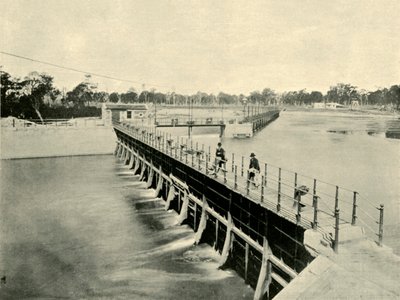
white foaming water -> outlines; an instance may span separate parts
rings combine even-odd
[[[247,288],[242,279],[228,272],[216,270],[217,262],[213,255],[201,254],[199,259],[189,260],[186,253],[197,253],[198,247],[193,246],[194,232],[186,226],[175,226],[177,213],[165,210],[162,200],[155,200],[153,190],[144,190],[144,183],[137,182],[137,176],[131,176],[125,166],[116,163],[112,156],[74,157],[18,160],[2,162],[1,227],[0,270],[7,278],[7,285],[0,290],[0,298],[5,299],[68,297],[72,298],[135,299],[202,299],[207,298],[234,299],[239,295],[245,299],[252,299],[253,291]]]

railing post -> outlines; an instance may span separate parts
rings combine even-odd
[[[242,155],[241,160],[241,175],[243,178],[244,170],[244,158]]]
[[[355,225],[356,225],[356,217],[357,219],[356,211],[357,205],[356,201],[357,199],[357,193],[355,190],[353,193],[353,201],[352,218],[352,223],[350,224]]]
[[[279,168],[278,183],[278,197],[277,210],[279,213],[281,206],[281,168]]]
[[[335,228],[334,245],[334,249],[335,253],[338,253],[339,235],[339,208],[335,208]]]
[[[234,170],[234,153],[232,153],[232,173]]]
[[[313,181],[313,206],[314,204],[314,197],[316,197],[316,194],[317,182],[315,178]]]
[[[179,143],[179,136],[177,139],[177,143],[176,141],[174,152],[175,152],[175,158],[178,158],[177,150],[179,146],[180,148]]]
[[[186,148],[185,155],[185,163],[188,164],[188,141],[186,138],[186,146],[185,150]]]
[[[266,186],[264,187],[267,187],[267,170],[268,172],[267,167],[267,163],[265,163],[264,178],[265,181],[262,183]]]
[[[297,197],[297,209],[296,220],[298,224],[301,220],[301,196]]]
[[[336,186],[335,201],[335,211],[339,206],[339,202],[338,204],[339,200],[338,198],[339,196],[339,188],[340,187]]]
[[[316,230],[318,226],[318,218],[317,220],[318,214],[318,196],[314,195],[313,197],[313,201],[314,215],[312,227],[315,231]]]
[[[379,231],[378,236],[379,240],[378,245],[381,246],[382,246],[383,236],[383,225],[384,209],[384,205],[382,204],[380,204],[380,208],[378,208],[380,212],[379,223]]]
[[[224,183],[228,182],[227,181],[226,175],[227,171],[226,169],[226,165],[224,165],[225,168],[223,172],[224,176]]]
[[[249,195],[250,187],[249,174],[249,170],[247,170],[246,185],[246,194]]]
[[[237,167],[235,164],[234,169],[234,189],[237,189]]]
[[[265,201],[264,200],[264,186],[265,185],[261,184],[261,202]],[[262,177],[262,181],[261,181],[263,184],[264,180],[264,174]]]
[[[194,167],[194,160],[193,149],[191,149],[191,157],[192,167]]]
[[[296,199],[296,194],[297,190],[296,192],[297,188],[297,173],[295,173],[294,182],[294,197],[292,197]]]
[[[205,160],[206,166],[206,170],[205,171],[207,175],[208,173],[208,154],[206,154],[206,159]]]
[[[201,158],[199,153],[197,152],[196,151],[196,156],[198,160],[198,169],[200,172],[201,168],[201,159],[199,158]]]

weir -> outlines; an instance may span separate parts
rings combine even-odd
[[[233,153],[231,163],[232,173],[226,166],[221,170],[222,176],[216,179],[210,170],[216,166],[209,152],[179,140],[158,131],[154,128],[145,128],[135,127],[131,124],[115,123],[114,127],[118,140],[115,153],[142,181],[146,181],[147,188],[155,188],[155,197],[163,197],[166,209],[173,209],[179,214],[178,218],[179,224],[187,223],[195,232],[196,243],[205,242],[215,248],[221,255],[221,268],[232,268],[251,286],[255,289],[255,299],[269,299],[275,296],[303,271],[321,252],[339,252],[339,243],[348,241],[350,232],[353,238],[358,229],[356,225],[357,213],[357,192],[351,193],[354,198],[349,221],[340,215],[339,187],[335,188],[333,212],[322,208],[323,204],[317,191],[317,182],[313,180],[313,188],[310,192],[306,186],[298,186],[299,175],[295,173],[293,185],[289,186],[283,177],[282,170],[278,169],[277,177],[273,175],[272,167],[266,164],[259,188],[253,187],[244,168],[244,157],[236,165]],[[379,244],[383,241],[383,207],[380,207],[379,232]],[[343,232],[342,241],[338,232]],[[311,196],[310,203],[306,196]]]
[[[250,136],[254,133],[260,130],[279,117],[280,112],[279,109],[273,108],[254,106],[249,105],[244,111],[244,116],[239,119],[232,119],[228,120],[220,119],[216,119],[211,117],[205,118],[191,118],[154,119],[154,126],[159,128],[168,127],[188,127],[188,136],[190,136],[194,127],[220,127],[220,136],[223,137],[228,126],[229,128],[232,135],[236,135],[240,133],[236,130],[243,131],[243,129],[236,127],[243,127],[240,125],[250,125],[247,136]]]

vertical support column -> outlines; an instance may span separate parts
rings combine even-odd
[[[265,201],[264,200],[264,186],[265,185],[261,184],[261,202]],[[265,179],[264,178],[264,174],[262,177],[262,181],[261,182],[263,183]]]
[[[177,151],[178,147],[180,147],[179,144],[179,138],[178,136],[176,143],[175,144],[175,148],[174,146],[175,150],[174,148],[175,155],[175,158],[178,158]]]
[[[337,207],[335,210],[335,228],[334,245],[334,249],[335,253],[338,253],[339,235],[339,210]]]
[[[248,280],[247,282],[248,272],[249,255],[249,245],[247,242],[245,245],[245,270],[244,279],[247,284]]]
[[[313,206],[314,204],[314,197],[316,197],[316,192],[317,182],[315,178],[313,181]]]
[[[318,214],[318,199],[319,197],[315,195],[314,197],[313,195],[313,201],[314,215],[313,222],[312,226],[315,231],[318,227],[318,218],[317,220]]]
[[[297,223],[300,223],[301,221],[301,196],[299,196],[297,200],[297,212],[296,219]]]
[[[263,251],[262,262],[260,271],[255,292],[253,300],[258,300],[265,299],[264,295],[266,292],[266,298],[269,299],[269,287],[272,280],[272,265],[269,259],[271,254],[271,251],[269,247],[268,243],[265,237],[263,237]]]
[[[279,168],[278,181],[278,197],[277,210],[279,213],[281,206],[281,168]]]
[[[232,153],[232,172],[234,172],[234,153]]]
[[[208,205],[207,204],[206,198],[203,194],[203,200],[202,211],[200,221],[198,227],[198,229],[195,234],[195,244],[199,244],[203,233],[207,225],[207,209]]]
[[[335,201],[335,210],[339,207],[338,204],[339,206],[338,200],[339,202],[338,196],[339,198],[339,188],[340,187],[336,186]]]
[[[219,231],[219,221],[220,220],[216,219],[215,224],[215,240],[214,249],[217,250],[218,248]]]
[[[185,150],[186,148],[185,155],[185,163],[188,164],[188,142],[186,138],[186,146]]]
[[[241,160],[241,175],[243,178],[244,170],[244,158],[242,155]]]
[[[247,170],[246,185],[246,194],[249,195],[250,185],[249,174],[249,170]]]
[[[295,173],[294,182],[294,197],[292,198],[296,199],[297,187],[297,173]],[[298,204],[299,206],[299,203]]]
[[[383,236],[383,225],[384,209],[384,205],[382,204],[380,204],[380,208],[379,209],[380,213],[379,224],[379,231],[378,236],[379,240],[378,245],[381,246],[382,246]]]
[[[237,167],[235,164],[234,169],[234,189],[237,189]]]
[[[232,218],[230,213],[228,211],[228,217],[226,231],[226,235],[222,252],[221,256],[221,260],[220,265],[221,266],[228,260],[229,254],[230,249],[232,245],[232,231],[233,223]]]
[[[357,202],[356,204],[357,198],[357,193],[355,190],[353,193],[353,201],[352,218],[352,223],[350,224],[355,225],[356,225],[356,220],[357,216],[356,214]]]
[[[265,163],[264,173],[264,177],[265,181],[262,183],[266,186],[264,187],[267,187],[267,177],[268,171],[267,167],[268,169],[267,163]]]
[[[206,163],[206,170],[205,171],[207,175],[209,171],[208,168],[208,156],[206,153],[205,165]]]
[[[201,168],[201,157],[198,151],[197,153],[196,151],[196,155],[198,163],[198,169],[200,172]]]
[[[194,202],[194,208],[193,219],[194,217],[193,224],[193,230],[196,231],[197,227],[196,228],[197,224],[197,204],[198,203]]]
[[[227,181],[226,174],[227,173],[226,168],[224,171],[223,169],[224,179],[224,183],[228,182]]]

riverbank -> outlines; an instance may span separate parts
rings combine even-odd
[[[326,113],[338,114],[361,115],[374,115],[378,116],[399,117],[400,113],[399,111],[395,111],[381,110],[377,107],[373,106],[363,106],[357,109],[343,108],[332,109],[324,108],[315,108],[308,106],[284,106],[283,109],[289,111],[315,112]]]
[[[43,127],[23,128],[1,127],[1,159],[12,159],[29,158],[50,157],[84,155],[110,154],[114,151],[116,138],[112,127],[104,126],[96,127]]]

